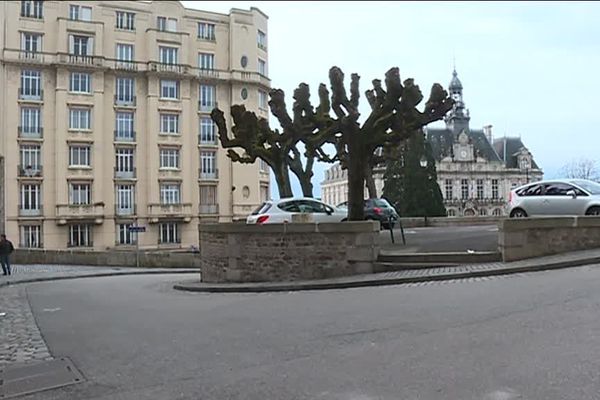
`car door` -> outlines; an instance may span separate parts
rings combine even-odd
[[[299,201],[295,200],[291,200],[289,201],[283,202],[278,205],[279,212],[273,214],[273,218],[274,222],[280,223],[287,222],[292,222],[292,216],[293,214],[301,212],[299,205]]]
[[[545,185],[541,184],[535,184],[528,187],[519,194],[520,198],[517,207],[524,209],[528,216],[543,215],[547,211],[545,207],[546,205],[546,200],[544,196],[544,189]]]
[[[547,211],[545,215],[580,215],[584,214],[587,201],[585,194],[579,189],[569,184],[561,182],[557,182],[546,185],[545,194],[546,201],[544,206]],[[569,194],[567,194],[571,191],[575,192],[577,196],[575,198]]]
[[[313,221],[318,223],[333,222],[332,209],[328,210],[326,205],[317,201],[311,200],[301,200],[299,206],[302,212],[309,212],[313,214]]]

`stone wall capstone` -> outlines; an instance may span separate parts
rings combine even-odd
[[[223,224],[201,225],[200,230],[201,274],[203,282],[245,282],[288,281],[329,278],[373,272],[373,265],[378,255],[377,238],[379,234],[379,223],[371,221],[327,223],[300,223],[257,225]]]

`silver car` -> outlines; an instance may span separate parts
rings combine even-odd
[[[347,220],[347,210],[341,210],[315,199],[301,197],[303,198],[286,198],[275,200],[267,201],[263,203],[247,217],[246,222],[248,224],[288,223],[293,221],[293,216],[303,214],[310,217],[310,221],[318,223],[328,223],[341,222]]]
[[[577,179],[560,179],[534,182],[511,190],[508,203],[508,214],[512,218],[535,216],[574,215],[600,215],[600,184],[589,180]]]

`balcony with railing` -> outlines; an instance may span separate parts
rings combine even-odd
[[[216,69],[210,68],[198,68],[197,70],[198,76],[199,78],[206,79],[212,79],[216,80],[223,79],[227,79],[229,74],[225,71],[221,71]]]
[[[199,170],[199,179],[202,180],[217,180],[218,178],[218,169],[214,169],[213,171],[204,171],[201,167]]]
[[[135,142],[136,140],[136,132],[134,131],[121,131],[115,130],[114,133],[114,140],[117,142]]]
[[[127,206],[125,205],[115,204],[115,215],[124,217],[127,216],[131,216],[136,215],[136,206],[132,204]]]
[[[19,206],[19,217],[38,217],[43,215],[43,207],[44,206],[40,205],[36,208],[25,208],[21,203]]]
[[[182,219],[186,222],[189,222],[191,220],[192,212],[192,204],[190,203],[166,204],[155,203],[151,204],[148,204],[148,216],[151,222],[155,223],[162,219]]]
[[[199,101],[198,104],[198,111],[200,112],[204,112],[208,113],[212,112],[213,109],[218,108],[218,103],[215,101],[209,102],[203,101]]]
[[[3,53],[5,62],[19,63],[20,64],[34,65],[54,62],[55,57],[53,54],[49,53],[34,51],[29,51],[18,49],[4,49]]]
[[[21,177],[42,177],[43,175],[43,167],[40,165],[18,165],[18,176]]]
[[[125,107],[135,107],[136,105],[136,100],[137,100],[135,95],[129,95],[117,94],[115,95],[114,96],[114,103],[116,106]]]
[[[43,100],[43,91],[42,89],[34,90],[26,90],[25,88],[21,87],[19,90],[19,98],[20,100],[41,101]]]
[[[57,53],[57,63],[71,66],[88,67],[104,67],[104,57],[100,56],[90,55],[84,55],[65,53]]]
[[[155,61],[150,61],[148,64],[148,70],[152,72],[164,73],[171,74],[184,74],[188,73],[188,69],[187,65],[181,64],[164,63]]]
[[[117,179],[135,179],[136,177],[136,170],[135,166],[132,170],[121,170],[116,167],[114,167],[114,178]]]
[[[271,80],[267,77],[263,75],[258,72],[246,71],[241,71],[235,70],[231,72],[231,80],[241,82],[248,83],[248,82],[252,83],[256,83],[268,88],[271,84]]]
[[[122,71],[135,72],[139,70],[139,63],[135,62],[136,61],[118,60],[107,60],[107,64],[109,68],[112,68],[116,70]]]
[[[199,214],[206,215],[211,215],[218,214],[219,212],[219,205],[217,204],[199,204]]]
[[[18,129],[18,134],[19,138],[36,139],[41,139],[43,136],[43,127],[37,126],[31,126],[27,127],[19,126]]]
[[[56,212],[57,224],[62,225],[66,224],[67,221],[80,220],[92,220],[97,224],[102,224],[104,217],[104,210],[105,206],[104,203],[97,203],[93,204],[56,204]]]

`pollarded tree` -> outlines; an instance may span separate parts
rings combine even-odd
[[[423,111],[416,109],[423,99],[421,91],[411,78],[401,83],[398,68],[392,68],[386,74],[384,90],[379,80],[373,80],[373,88],[365,93],[372,111],[363,124],[359,123],[360,114],[358,110],[359,98],[359,75],[351,74],[350,98],[348,98],[344,84],[344,73],[337,67],[331,67],[329,74],[331,89],[331,105],[338,123],[338,129],[332,142],[336,145],[337,157],[348,172],[348,220],[362,220],[364,215],[363,210],[363,198],[366,172],[376,163],[377,148],[395,146],[420,131],[425,125],[441,119],[451,109],[453,102],[441,85],[434,84]]]

